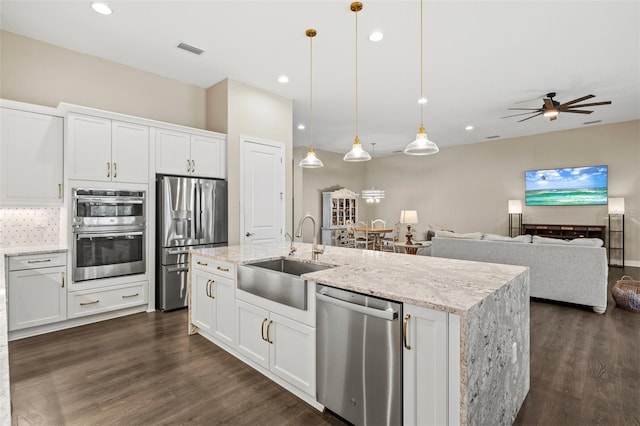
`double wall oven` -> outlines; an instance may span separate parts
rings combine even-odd
[[[73,188],[72,192],[73,212],[73,281],[77,282],[95,279],[145,273],[146,269],[145,247],[146,235],[146,195],[144,191]]]

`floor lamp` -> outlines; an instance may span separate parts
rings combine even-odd
[[[522,223],[522,200],[508,200],[509,226],[509,236],[512,237],[520,235],[521,231]],[[514,234],[514,229],[516,230],[515,235]]]

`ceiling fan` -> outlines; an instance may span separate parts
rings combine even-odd
[[[561,104],[557,101],[553,99],[557,94],[554,92],[550,92],[543,99],[544,103],[541,108],[509,108],[509,110],[526,110],[531,112],[527,112],[506,116],[500,118],[507,118],[530,114],[532,115],[518,121],[519,122],[525,121],[540,115],[547,117],[552,121],[555,120],[560,112],[586,114],[590,114],[594,111],[577,109],[584,107],[590,107],[602,105],[608,105],[612,103],[609,101],[575,105],[578,103],[594,97],[596,95],[587,95]]]

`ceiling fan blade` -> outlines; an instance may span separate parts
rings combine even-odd
[[[603,105],[609,105],[613,102],[609,101],[606,101],[602,102],[590,103],[586,104],[574,105],[569,106],[568,108],[576,108],[587,107]]]
[[[586,96],[569,101],[558,106],[559,108],[574,104],[582,101],[588,99],[595,97],[595,95],[586,95]]]
[[[518,121],[518,122],[522,122],[528,120],[537,116],[542,115],[542,112],[538,112],[537,114],[533,115],[532,116]]]
[[[554,109],[553,101],[549,98],[544,98],[544,103],[545,109],[550,110]]]
[[[526,113],[521,113],[507,116],[499,117],[502,118],[508,118],[518,116],[526,115],[530,114],[534,114],[536,112],[524,112]]]
[[[541,109],[539,108],[508,108],[508,110],[524,110],[537,111],[541,111]]]
[[[569,109],[567,110],[561,111],[564,113],[575,113],[586,114],[590,114],[594,111],[578,110]]]

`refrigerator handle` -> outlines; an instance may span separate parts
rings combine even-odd
[[[200,229],[201,225],[199,219],[200,218],[199,213],[201,207],[200,205],[199,186],[199,182],[197,179],[194,186],[194,209],[193,214],[194,224],[194,233],[195,231],[194,239],[201,239],[200,233]]]

